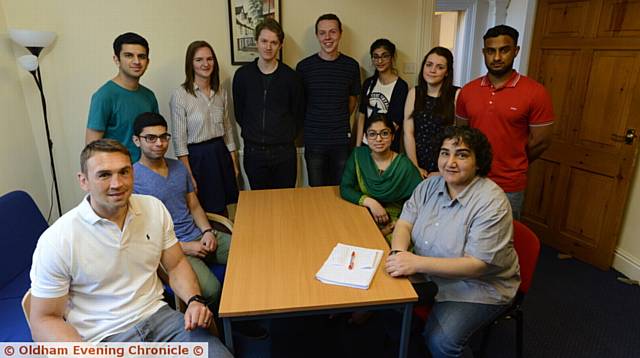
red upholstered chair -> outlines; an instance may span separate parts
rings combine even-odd
[[[540,250],[540,242],[535,233],[522,223],[515,220],[513,221],[514,231],[514,247],[519,259],[521,282],[520,286],[512,304],[495,322],[485,329],[481,352],[481,356],[484,351],[491,326],[495,325],[499,320],[512,318],[516,320],[516,353],[518,358],[522,358],[523,342],[523,313],[521,308],[523,300],[531,285]],[[427,320],[431,307],[426,305],[416,305],[413,311],[416,316],[424,322]]]
[[[488,336],[490,332],[490,328],[502,319],[516,319],[516,353],[518,358],[522,358],[523,344],[523,319],[522,302],[531,285],[540,250],[540,242],[536,234],[521,222],[514,220],[514,247],[519,259],[521,282],[520,286],[512,304],[508,309],[485,330],[481,353],[484,352]]]
[[[431,306],[425,305],[415,305],[413,309],[413,314],[419,318],[422,322],[426,322],[427,319],[431,309]]]

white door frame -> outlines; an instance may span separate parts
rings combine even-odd
[[[457,85],[463,85],[469,82],[473,79],[472,68],[472,60],[474,53],[474,44],[476,25],[476,21],[477,1],[471,0],[436,0],[436,11],[464,11],[464,17],[459,23],[458,33],[456,37],[456,52],[454,55],[454,72],[455,76],[454,81]]]

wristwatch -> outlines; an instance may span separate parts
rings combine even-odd
[[[207,305],[207,301],[203,296],[199,295],[194,295],[188,300],[187,305],[188,306],[194,301],[198,302],[206,306]]]
[[[210,229],[206,229],[202,231],[202,236],[208,232],[210,232],[215,236],[217,236],[217,230],[216,230],[212,228],[208,228]]]

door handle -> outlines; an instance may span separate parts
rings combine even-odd
[[[628,145],[632,144],[634,140],[634,139],[638,137],[634,128],[630,128],[626,131],[625,135],[611,134],[611,140],[618,142],[623,142]]]

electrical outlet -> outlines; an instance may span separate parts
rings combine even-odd
[[[416,64],[414,63],[405,63],[404,65],[403,72],[406,74],[415,74],[416,72]]]

